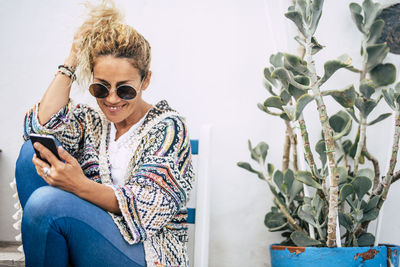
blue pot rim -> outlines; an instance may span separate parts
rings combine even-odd
[[[270,245],[270,250],[273,250],[273,245],[274,246],[281,249],[274,249],[275,250],[287,250],[285,249],[292,250],[301,250],[305,249],[310,250],[325,250],[323,249],[330,250],[359,250],[372,249],[370,248],[377,249],[381,249],[389,247],[391,248],[395,248],[400,250],[400,245],[386,244],[379,244],[378,246],[368,247],[304,247],[288,246],[277,244],[275,243]]]

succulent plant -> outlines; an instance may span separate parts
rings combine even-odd
[[[400,173],[393,173],[396,165],[400,130],[400,83],[392,87],[396,79],[396,67],[392,64],[383,62],[389,51],[387,44],[378,42],[384,26],[384,21],[378,18],[382,10],[381,5],[370,0],[364,0],[362,5],[351,3],[349,7],[352,18],[363,37],[361,47],[362,67],[353,67],[351,58],[347,55],[342,55],[335,59],[325,62],[323,75],[319,76],[316,71],[313,56],[324,48],[314,36],[322,13],[323,0],[297,0],[288,10],[285,16],[296,24],[299,34],[295,38],[304,51],[299,56],[280,52],[270,56],[270,66],[264,69],[264,84],[271,96],[258,105],[259,109],[272,116],[279,116],[286,124],[286,136],[281,171],[267,161],[268,143],[262,142],[253,147],[250,141],[248,145],[252,158],[259,167],[254,168],[249,162],[239,162],[238,166],[256,174],[261,179],[266,181],[274,197],[274,205],[266,215],[264,223],[272,231],[280,231],[285,239],[281,244],[301,246],[322,246],[335,247],[339,241],[343,246],[369,246],[374,244],[375,239],[373,234],[367,232],[369,223],[377,218],[384,202],[391,184],[399,179]],[[390,165],[387,174],[381,177],[379,168],[380,162],[368,151],[366,141],[366,128],[389,117],[393,113],[395,118],[394,132]],[[315,102],[319,116],[322,138],[315,145],[315,152],[319,155],[317,160],[311,147],[303,111],[310,102]],[[351,81],[349,87],[337,90],[322,90],[323,84],[333,76],[340,68],[360,74],[360,81]],[[325,105],[325,99],[329,95],[342,107],[337,113],[329,115]],[[385,102],[392,109],[392,113],[385,113],[371,119],[370,114],[379,104]],[[298,167],[297,138],[301,139],[305,159],[307,166]],[[357,130],[355,140],[351,140],[348,136],[353,127]],[[373,169],[360,167],[367,160],[372,163]],[[289,168],[290,150],[292,150],[292,168]],[[341,225],[340,238],[337,234],[337,223]],[[300,129],[299,135],[295,132],[296,127]]]

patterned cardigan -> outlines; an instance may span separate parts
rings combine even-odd
[[[114,191],[117,198],[122,215],[120,216],[109,212],[125,240],[131,245],[142,241],[144,245],[147,266],[189,266],[186,248],[187,238],[187,228],[186,223],[187,213],[186,204],[189,192],[192,186],[194,176],[191,161],[191,148],[186,126],[183,120],[176,111],[171,109],[166,101],[161,101],[148,112],[136,135],[133,135],[127,145],[131,152],[130,160],[123,186],[113,185],[108,154],[108,147],[110,131],[110,123],[99,109],[94,109],[86,105],[74,105],[70,100],[67,105],[51,117],[49,121],[42,126],[38,120],[38,103],[27,112],[24,122],[24,139],[28,140],[30,132],[54,135],[68,152],[78,160],[86,176],[90,179],[111,187]]]

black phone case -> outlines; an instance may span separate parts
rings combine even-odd
[[[32,145],[36,142],[38,142],[45,146],[47,148],[60,160],[62,159],[58,156],[57,145],[54,137],[49,135],[45,135],[31,134],[30,137],[32,144]],[[42,160],[49,164],[50,164],[46,159],[42,158],[39,151],[37,151],[34,147],[35,152],[37,157]]]

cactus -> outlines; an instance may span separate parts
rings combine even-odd
[[[285,122],[286,130],[282,170],[276,169],[272,164],[267,162],[268,146],[264,141],[254,147],[249,143],[249,149],[253,160],[258,164],[259,168],[254,168],[248,162],[239,162],[238,166],[256,174],[260,179],[265,180],[274,196],[274,205],[266,215],[264,222],[270,231],[282,231],[282,235],[285,239],[282,244],[300,246],[337,246],[337,240],[344,246],[368,246],[374,244],[375,236],[367,232],[369,223],[377,218],[388,193],[391,184],[400,179],[400,172],[395,172],[400,134],[400,83],[394,86],[390,86],[396,81],[396,68],[392,63],[382,63],[390,50],[385,43],[377,43],[384,27],[384,21],[378,18],[382,10],[381,5],[370,0],[364,0],[362,5],[352,2],[349,6],[351,17],[363,37],[361,48],[362,66],[358,68],[352,65],[352,59],[346,54],[325,62],[323,75],[319,76],[315,68],[313,56],[324,48],[314,36],[322,13],[323,0],[297,0],[289,8],[285,16],[295,24],[299,33],[295,38],[303,50],[300,56],[279,52],[270,56],[270,65],[264,69],[264,84],[271,96],[256,106],[269,115],[278,116]],[[378,105],[385,102],[393,111],[395,119],[390,167],[384,178],[380,178],[380,163],[367,149],[366,128],[387,118],[393,113],[384,113],[371,120],[369,116]],[[315,151],[319,157],[315,157],[309,138],[303,111],[310,102],[316,103],[322,137],[315,145]],[[323,84],[333,76],[340,68],[360,74],[359,82],[351,81],[349,86],[340,90],[322,90]],[[297,137],[294,125],[300,128],[299,137],[304,148],[304,157],[307,164],[306,169],[299,169],[297,165]],[[325,97],[332,97],[342,108],[335,114],[329,115],[325,104]],[[358,131],[354,141],[347,138],[353,127]],[[374,169],[362,168],[366,159],[372,162]],[[342,226],[341,236],[336,236],[337,222]],[[310,196],[305,188],[311,187],[315,193]],[[290,169],[290,147],[293,151]]]

